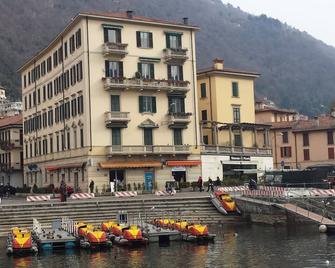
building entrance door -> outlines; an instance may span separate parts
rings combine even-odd
[[[114,183],[114,189],[115,191],[119,191],[122,190],[125,185],[124,174],[124,170],[117,169],[113,170],[110,170],[109,173],[110,184]]]
[[[154,173],[151,171],[146,171],[144,174],[144,187],[146,191],[152,191],[153,187],[153,185]]]
[[[180,183],[185,183],[186,181],[186,168],[184,167],[173,167],[172,170],[172,176],[177,183],[178,187],[179,189],[180,187]]]

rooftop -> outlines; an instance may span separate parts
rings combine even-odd
[[[18,115],[6,117],[0,119],[0,128],[12,125],[22,125],[23,121],[22,120],[22,114],[20,114]]]
[[[263,107],[265,108],[257,109],[255,111],[256,113],[269,112],[269,111],[272,112],[282,113],[291,114],[297,114],[297,111],[290,109],[286,109],[274,107]]]

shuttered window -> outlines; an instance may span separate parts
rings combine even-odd
[[[119,128],[112,128],[112,145],[121,145],[121,129]]]
[[[118,95],[111,95],[111,111],[118,112],[120,111],[120,96]]]
[[[334,159],[334,148],[328,148],[328,159]]]
[[[239,97],[239,91],[238,82],[232,82],[232,96],[235,97]]]
[[[141,78],[148,79],[153,79],[155,78],[154,65],[153,63],[138,63],[138,72],[141,74]]]
[[[182,35],[177,33],[167,33],[166,36],[166,47],[169,48],[174,49],[178,49],[182,48]]]
[[[107,43],[107,42],[112,43],[121,43],[121,29],[105,28],[104,29],[104,42]]]
[[[206,92],[207,94],[206,89],[206,83],[201,83],[201,98],[206,98],[207,96],[207,95]]]
[[[168,100],[169,108],[169,112],[172,113],[185,113],[185,97],[183,96],[169,96]]]
[[[153,145],[153,135],[152,131],[153,132],[152,128],[144,128],[144,145]]]
[[[145,112],[156,113],[156,97],[150,96],[139,96],[139,112],[141,113]]]
[[[173,129],[174,135],[174,145],[181,145],[183,144],[182,137],[182,129]]]
[[[183,66],[179,65],[167,65],[168,71],[168,79],[175,80],[183,81]]]
[[[153,48],[153,34],[149,32],[143,32],[137,31],[136,34],[137,43],[137,47],[142,48]]]
[[[123,62],[113,61],[105,61],[105,76],[108,77],[115,77],[113,78],[123,77]]]
[[[310,160],[310,153],[309,149],[304,149],[303,152],[305,162],[306,161]]]
[[[330,145],[334,144],[333,131],[334,130],[328,130],[327,133],[327,144]]]

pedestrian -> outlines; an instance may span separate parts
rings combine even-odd
[[[94,182],[92,179],[89,185],[90,191],[90,193],[92,193],[94,192]]]
[[[208,185],[207,192],[212,191],[213,192],[214,191],[213,182],[211,178],[209,177],[208,181]]]
[[[66,202],[67,198],[67,187],[65,182],[63,178],[60,185],[60,192],[61,198],[61,202]]]
[[[199,176],[197,183],[198,189],[199,187],[199,192],[202,192],[203,190],[203,181],[201,176]]]
[[[221,186],[221,182],[219,176],[217,176],[215,183],[216,186]]]

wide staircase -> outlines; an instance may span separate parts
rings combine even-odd
[[[123,210],[127,211],[130,221],[136,222],[140,218],[148,221],[158,217],[181,219],[193,222],[200,222],[208,224],[229,223],[243,220],[238,216],[224,216],[218,212],[214,206],[212,205],[208,196],[200,196],[188,197],[182,196],[151,198],[143,198],[140,196],[135,198],[122,199],[118,199],[114,197],[108,198],[98,198],[90,200],[83,200],[66,202],[62,203],[58,202],[32,203],[28,203],[8,205],[2,205],[0,208],[0,235],[7,234],[10,228],[15,226],[26,227],[31,227],[33,218],[36,218],[43,226],[51,226],[52,221],[61,217],[68,217],[77,221],[83,221],[95,224],[99,224],[103,221],[110,220],[115,220],[118,211]]]

